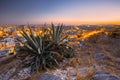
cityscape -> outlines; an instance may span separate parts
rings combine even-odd
[[[0,80],[120,80],[120,0],[10,0],[1,0],[0,3]]]

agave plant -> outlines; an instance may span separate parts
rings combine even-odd
[[[28,34],[24,31],[21,32],[22,35],[26,41],[27,42],[21,43],[25,46],[22,46],[21,49],[22,51],[26,51],[27,53],[26,52],[24,60],[25,66],[30,66],[32,71],[33,72],[40,71],[38,70],[49,68],[53,68],[57,66],[59,66],[59,62],[63,60],[65,58],[69,58],[73,56],[73,49],[62,41],[68,37],[66,35],[65,37],[62,33],[63,29],[63,25],[54,26],[52,23],[51,31],[49,30],[44,30],[44,35],[39,34],[35,36],[32,30],[30,28],[30,34]]]

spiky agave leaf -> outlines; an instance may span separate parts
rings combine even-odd
[[[28,34],[24,31],[22,32],[22,36],[24,37],[27,42],[25,43],[24,44],[25,50],[31,52],[28,54],[26,54],[26,57],[29,56],[32,58],[27,59],[25,63],[25,65],[30,66],[31,66],[32,72],[38,71],[39,70],[49,68],[55,68],[53,67],[58,66],[60,61],[61,61],[65,58],[71,57],[71,53],[73,51],[71,51],[72,49],[63,43],[60,43],[67,37],[62,34],[63,29],[63,25],[59,25],[55,27],[53,23],[52,25],[52,28],[50,32],[50,30],[46,30],[42,31],[45,33],[41,35],[42,34],[37,34],[39,35],[35,36],[32,30],[31,29],[32,28],[29,28],[30,30],[30,34]]]

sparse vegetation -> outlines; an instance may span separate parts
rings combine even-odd
[[[108,36],[112,38],[120,38],[120,27],[118,25],[117,27],[108,29]]]
[[[14,31],[13,35],[9,35],[4,37],[2,37],[1,44],[2,42],[1,47],[10,47],[10,49],[15,48],[15,52],[13,49],[13,54],[7,55],[9,58],[9,56],[14,56],[14,58],[12,57],[8,60],[6,60],[7,57],[5,56],[0,57],[0,62],[2,62],[0,68],[0,79],[5,80],[13,79],[24,80],[26,79],[31,80],[36,80],[40,78],[40,77],[44,77],[46,79],[39,79],[42,80],[48,80],[57,76],[57,78],[59,77],[64,80],[69,80],[73,79],[78,80],[92,80],[96,79],[94,75],[104,75],[102,74],[97,74],[98,71],[104,72],[104,71],[109,73],[111,74],[107,74],[109,79],[109,76],[113,74],[119,76],[120,76],[119,68],[120,62],[120,58],[119,53],[120,49],[119,48],[120,44],[119,43],[120,39],[119,32],[120,27],[101,27],[97,29],[96,28],[96,27],[91,28],[91,27],[88,28],[87,26],[83,28],[81,26],[77,28],[81,29],[79,30],[75,30],[77,29],[73,27],[72,29],[68,27],[63,27],[65,26],[61,25],[56,26],[52,24],[50,28],[49,26],[43,27],[33,27],[29,25],[29,27],[27,26],[21,29]],[[7,43],[11,42],[11,41],[18,45],[6,46],[3,45],[4,39],[8,42]],[[101,31],[102,28],[104,28],[104,31],[97,33],[97,32]],[[101,80],[105,79],[103,78],[105,77],[101,77],[102,78]],[[34,73],[36,74],[31,74],[30,72]],[[75,47],[73,51],[73,48],[70,47]],[[47,72],[47,76],[43,76],[46,75]],[[21,41],[22,45],[20,43]]]

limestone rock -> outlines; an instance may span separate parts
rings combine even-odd
[[[111,74],[107,72],[103,71],[97,71],[93,76],[93,78],[91,79],[96,80],[120,80],[120,77],[116,76],[118,75]]]
[[[60,77],[49,73],[46,73],[42,75],[36,80],[62,80]]]

